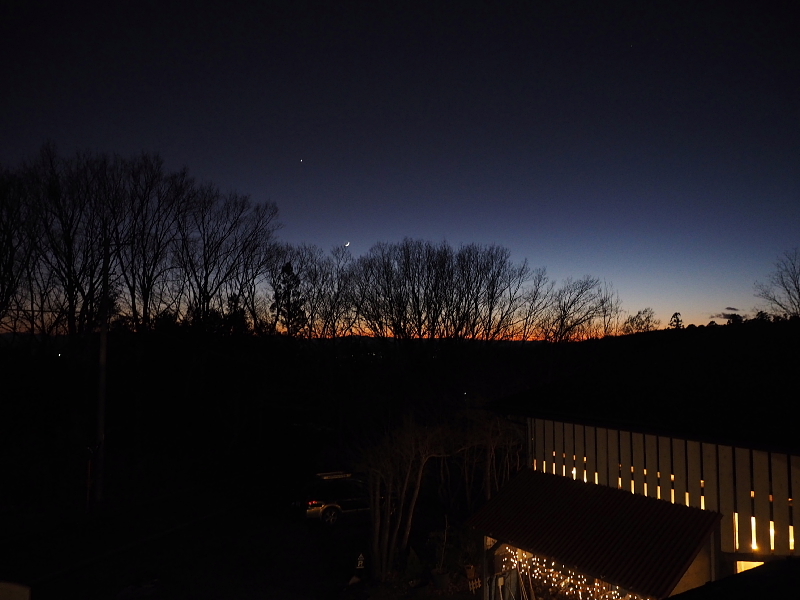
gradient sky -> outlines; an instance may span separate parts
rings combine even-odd
[[[329,247],[349,241],[356,255],[378,242],[411,238],[499,244],[558,279],[592,274],[613,283],[629,312],[652,306],[664,325],[675,310],[697,325],[732,306],[748,313],[757,303],[752,284],[766,278],[779,254],[800,244],[800,46],[797,20],[784,3],[573,2],[441,3],[327,2],[41,2],[10,0],[0,10],[0,163],[15,166],[50,139],[64,155],[84,150],[129,154],[158,151],[170,167],[187,166],[194,177],[279,205],[283,241]]]

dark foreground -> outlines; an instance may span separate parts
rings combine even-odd
[[[281,598],[306,599],[336,598],[355,572],[358,553],[365,552],[369,533],[366,519],[354,520],[334,529],[310,526],[283,504],[256,490],[236,490],[235,499],[218,489],[207,491],[190,506],[165,500],[161,516],[156,508],[147,520],[135,513],[111,515],[102,525],[96,521],[44,533],[37,538],[20,544],[14,553],[4,550],[2,579],[10,580],[14,574],[32,584],[32,597],[36,600],[55,598],[115,599],[151,598],[178,599],[214,599]]]
[[[139,598],[181,600],[239,600],[270,598],[300,600],[392,600],[402,598],[428,599],[446,596],[452,599],[480,597],[468,592],[437,588],[428,580],[411,589],[406,582],[380,585],[369,580],[369,520],[365,515],[347,516],[333,528],[305,521],[290,505],[267,490],[219,486],[195,492],[189,501],[179,496],[166,497],[157,505],[84,518],[75,522],[45,527],[36,534],[20,538],[0,551],[0,580],[24,582],[32,586],[32,600],[76,598],[88,600],[135,600]],[[347,585],[355,574],[364,580],[359,585]],[[365,558],[365,570],[357,569],[361,553]]]

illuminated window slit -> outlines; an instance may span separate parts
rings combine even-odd
[[[774,521],[770,521],[770,550],[773,551],[775,550],[775,526]]]

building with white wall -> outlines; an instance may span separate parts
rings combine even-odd
[[[596,368],[589,361],[593,355],[570,357],[571,379],[558,370],[531,392],[503,402],[498,409],[527,421],[529,472],[521,476],[522,483],[510,484],[471,519],[472,525],[487,535],[487,547],[501,557],[486,569],[485,598],[532,595],[571,598],[665,598],[767,562],[795,556],[800,514],[794,499],[800,492],[800,400],[779,392],[796,368],[797,348],[786,353],[779,345],[759,345],[757,337],[715,339],[705,344],[687,336],[664,352],[641,344],[624,348],[622,361],[614,346],[603,347],[604,367]],[[670,381],[654,380],[645,372],[633,382],[602,382],[608,364],[636,361],[636,353],[649,363],[667,357],[666,371],[680,373]],[[763,358],[763,367],[721,378],[704,376],[711,358],[724,352],[748,360],[747,353]],[[570,536],[570,545],[557,544],[559,527]],[[654,514],[667,529],[652,530]],[[558,522],[555,531],[540,519]],[[568,489],[555,480],[571,480]]]

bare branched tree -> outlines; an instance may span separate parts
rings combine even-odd
[[[378,243],[369,250],[368,254],[359,258],[354,267],[354,293],[358,301],[359,324],[357,329],[359,333],[384,337],[407,338],[407,330],[405,322],[405,306],[406,302],[396,266],[395,248],[388,243]]]
[[[621,329],[620,321],[623,313],[622,308],[622,304],[618,293],[609,282],[604,282],[599,293],[599,302],[600,314],[598,320],[598,326],[597,337],[602,337],[616,335]]]
[[[122,306],[135,330],[151,328],[154,317],[166,311],[177,311],[180,286],[176,286],[176,266],[174,254],[178,231],[178,223],[192,198],[193,184],[185,169],[175,173],[165,173],[162,159],[156,155],[143,154],[126,162],[124,200],[118,206],[113,222],[113,249],[125,292],[122,297]]]
[[[303,311],[306,316],[307,322],[304,332],[306,337],[324,337],[325,324],[324,315],[326,300],[332,285],[333,272],[331,262],[321,249],[315,246],[304,244],[294,249],[292,263],[299,280],[299,292],[303,300]]]
[[[437,338],[478,339],[490,340],[511,339],[517,335],[523,319],[519,314],[525,304],[524,285],[531,273],[526,262],[512,263],[509,250],[498,246],[466,245],[455,251],[446,243],[435,244],[418,240],[405,239],[399,244],[377,243],[366,256],[360,258],[354,270],[354,287],[363,332],[402,339]]]
[[[298,280],[298,289],[302,302],[302,309],[307,318],[307,324],[303,332],[306,336],[316,338],[335,338],[351,332],[357,316],[352,286],[354,277],[353,260],[351,255],[345,247],[337,246],[327,255],[318,247],[304,244],[297,247],[286,245],[282,247],[280,255],[282,264],[291,263]],[[276,269],[275,276],[281,275]]]
[[[423,482],[423,477],[426,467],[432,459],[445,457],[453,451],[449,445],[452,439],[439,428],[422,425],[407,418],[404,423],[364,452],[364,466],[369,475],[371,517],[372,521],[372,548],[374,571],[377,578],[385,581],[390,577],[395,566],[395,560],[405,552],[408,546],[415,510]]]
[[[652,308],[648,307],[632,315],[628,316],[622,326],[622,333],[627,335],[637,333],[641,333],[656,330],[662,321],[656,318]]]
[[[2,324],[19,295],[20,288],[23,284],[33,250],[33,220],[32,207],[27,203],[22,179],[18,174],[4,169],[0,169],[0,324]]]
[[[427,426],[408,418],[362,453],[364,470],[369,474],[372,524],[372,549],[376,575],[383,580],[390,578],[399,561],[407,553],[416,505],[423,485],[435,481],[436,475],[424,478],[426,468],[433,462],[439,465],[439,488],[446,506],[453,510],[458,503],[464,508],[473,508],[483,501],[490,499],[525,463],[525,428],[516,422],[481,411],[467,411],[445,425]],[[450,478],[450,472],[460,473],[462,477]]]
[[[252,263],[251,259],[264,245],[269,244],[276,227],[277,208],[273,203],[253,204],[247,196],[231,193],[223,196],[215,186],[206,185],[198,189],[189,208],[178,221],[177,256],[180,273],[187,286],[187,295],[183,308],[189,321],[201,323],[223,313],[228,299],[224,293],[235,283],[244,281],[241,276],[243,267]]]
[[[16,172],[0,172],[0,323],[4,329],[73,334],[95,330],[103,304],[111,307],[118,323],[141,331],[167,321],[206,324],[213,330],[253,331],[264,334],[285,333],[288,321],[295,335],[329,338],[352,334],[405,339],[518,340],[542,339],[560,341],[615,334],[620,314],[620,300],[609,284],[601,286],[597,278],[568,279],[558,288],[542,269],[531,270],[526,261],[514,262],[507,247],[471,244],[453,248],[447,242],[435,243],[407,238],[398,243],[378,243],[356,261],[343,246],[327,254],[310,244],[294,247],[276,242],[277,209],[273,203],[254,204],[246,195],[222,193],[213,184],[196,185],[185,170],[168,173],[158,155],[143,154],[124,160],[117,156],[82,154],[63,159],[47,144],[36,159]],[[791,300],[791,280],[798,251],[787,255],[770,287],[761,288],[763,294],[785,304]],[[303,315],[303,325],[280,310],[291,297],[291,314]]]
[[[357,301],[353,293],[353,282],[354,276],[352,254],[344,247],[340,246],[334,248],[326,259],[328,273],[327,286],[320,315],[321,328],[319,333],[320,337],[331,338],[339,337],[352,333],[357,317]]]
[[[70,161],[59,158],[53,147],[45,146],[36,162],[28,168],[30,198],[36,208],[41,234],[36,258],[44,264],[39,269],[48,271],[46,280],[57,284],[57,291],[48,288],[49,293],[55,292],[62,300],[57,304],[49,302],[51,309],[58,307],[60,314],[54,315],[53,320],[65,322],[67,333],[73,334],[93,329],[99,316],[103,272],[103,246],[109,235],[110,207],[119,200],[121,176],[119,160],[105,156],[77,155]]]
[[[552,301],[553,290],[555,286],[555,282],[549,279],[544,268],[539,268],[532,272],[524,293],[520,327],[518,338],[525,341],[542,338],[541,325],[542,321],[546,314]]]
[[[517,333],[518,313],[524,302],[523,285],[528,278],[530,273],[527,261],[517,264],[511,262],[509,249],[497,246],[484,247],[484,263],[480,272],[484,275],[482,295],[483,302],[480,337],[486,340],[511,339]]]
[[[542,332],[544,339],[556,342],[569,341],[588,337],[593,321],[601,315],[601,291],[599,279],[587,275],[581,279],[575,280],[568,278],[552,293],[552,299],[542,320]]]
[[[767,303],[766,309],[773,314],[785,318],[800,317],[800,249],[795,248],[785,252],[780,256],[775,264],[775,269],[769,276],[767,282],[759,282],[755,284],[756,295]]]

